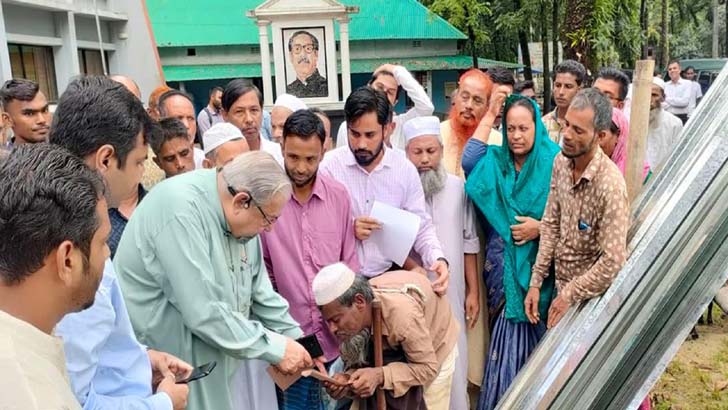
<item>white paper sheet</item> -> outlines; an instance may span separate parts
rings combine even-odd
[[[400,266],[403,265],[412,248],[419,230],[421,221],[419,216],[415,214],[375,200],[369,216],[380,222],[383,227],[379,230],[374,230],[368,240],[376,244],[380,251],[384,256]]]

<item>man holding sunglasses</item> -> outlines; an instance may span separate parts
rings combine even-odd
[[[263,262],[259,234],[271,230],[291,194],[291,183],[274,158],[265,152],[253,151],[238,156],[219,170],[211,169],[182,175],[158,186],[146,196],[127,226],[116,253],[115,264],[133,325],[141,342],[152,348],[168,351],[197,366],[213,361],[219,363],[210,376],[198,381],[190,391],[188,410],[230,410],[232,405],[232,381],[240,360],[259,359],[272,364],[284,373],[291,374],[313,366],[312,357],[294,340],[304,334],[289,314],[287,302],[274,291]]]

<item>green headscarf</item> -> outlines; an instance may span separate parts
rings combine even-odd
[[[517,95],[512,95],[507,98],[502,122],[503,146],[489,146],[486,154],[478,163],[467,179],[465,189],[468,195],[483,214],[491,226],[504,241],[504,265],[503,277],[505,296],[505,317],[515,322],[527,322],[524,305],[525,297],[528,290],[531,277],[531,268],[535,262],[538,251],[538,240],[530,241],[520,246],[515,245],[510,226],[518,223],[515,216],[527,216],[538,220],[542,218],[549,192],[552,169],[554,159],[560,150],[559,146],[552,142],[542,121],[539,107],[533,100]],[[534,110],[535,133],[534,144],[517,178],[513,155],[508,145],[506,120],[508,112],[515,102],[524,99],[530,102]],[[539,307],[541,319],[545,321],[553,293],[554,275],[550,275],[542,285]]]

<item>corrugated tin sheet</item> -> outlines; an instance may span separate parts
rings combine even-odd
[[[253,20],[245,16],[245,13],[261,4],[263,0],[184,0],[184,7],[179,0],[147,0],[146,2],[158,47],[180,47],[258,44],[258,30]],[[458,40],[467,38],[464,34],[437,15],[432,13],[416,0],[343,0],[342,3],[349,6],[359,6],[360,13],[351,15],[350,34],[350,41],[386,39],[445,39]],[[338,26],[335,30],[338,39]]]

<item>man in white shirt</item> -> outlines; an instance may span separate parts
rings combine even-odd
[[[53,335],[54,327],[66,314],[87,309],[93,304],[109,249],[105,243],[111,230],[104,193],[104,186],[98,174],[88,169],[80,159],[61,147],[49,144],[36,144],[17,148],[0,167],[0,227],[0,350],[0,409],[81,409],[70,385],[62,340]]]
[[[652,86],[647,143],[646,158],[653,172],[658,172],[664,165],[664,163],[678,143],[683,124],[679,118],[662,108],[662,104],[665,98],[665,84],[659,77],[654,77]]]
[[[197,123],[195,117],[194,107],[192,98],[187,94],[181,91],[172,89],[164,93],[159,97],[158,104],[158,110],[160,115],[160,119],[169,118],[175,118],[181,121],[187,129],[190,143],[194,145],[197,133]],[[204,153],[199,147],[193,147],[195,169],[203,168],[202,163],[204,159]]]
[[[263,118],[263,95],[256,86],[242,79],[234,79],[227,84],[224,90],[222,98],[222,110],[224,120],[238,127],[245,138],[251,151],[261,150],[272,155],[280,165],[284,164],[280,145],[261,137],[261,129]]]
[[[684,125],[687,120],[690,107],[691,98],[694,92],[692,82],[681,78],[681,69],[680,64],[677,60],[673,60],[668,66],[668,73],[670,80],[665,85],[664,92],[666,105],[665,110],[678,117]]]
[[[700,100],[703,96],[702,90],[701,86],[699,82],[694,79],[696,74],[693,66],[687,66],[683,73],[685,80],[690,81],[691,83],[693,93],[692,93],[690,101],[689,108],[688,117],[690,117],[696,108]]]
[[[424,191],[427,210],[432,219],[445,256],[450,263],[451,277],[447,294],[453,313],[460,326],[457,344],[459,355],[456,362],[449,409],[468,409],[467,387],[468,359],[468,348],[465,329],[472,328],[479,315],[480,303],[477,266],[477,255],[480,250],[480,244],[477,234],[473,205],[466,196],[462,179],[446,171],[443,161],[443,145],[440,133],[440,121],[436,116],[414,118],[403,125],[403,130],[407,141],[406,150],[408,159],[417,167]],[[413,255],[417,262],[419,255]]]
[[[376,69],[367,85],[384,93],[392,106],[396,106],[401,89],[407,92],[407,96],[414,102],[414,107],[403,114],[394,115],[392,122],[394,127],[388,141],[385,141],[389,147],[401,149],[405,148],[405,141],[402,129],[404,123],[415,117],[432,115],[434,111],[434,106],[423,87],[411,74],[405,67],[385,64]],[[338,148],[347,145],[347,128],[346,123],[342,123],[338,130],[336,143]]]

